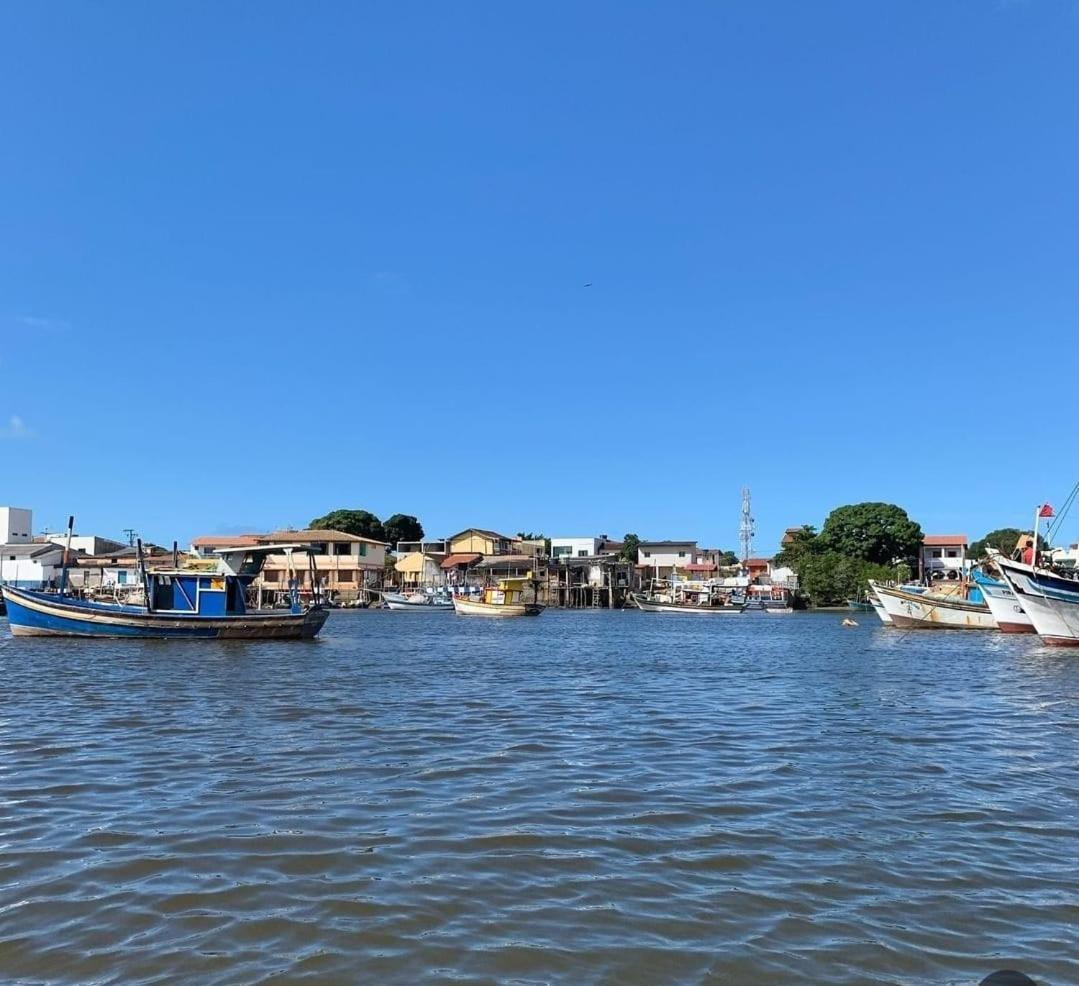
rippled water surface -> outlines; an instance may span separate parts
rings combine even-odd
[[[1079,983],[1079,726],[1079,655],[1044,649],[1028,637],[886,631],[867,613],[859,629],[843,630],[836,614],[689,619],[632,612],[549,612],[534,620],[488,622],[439,613],[334,613],[320,641],[291,643],[122,642],[12,639],[0,622],[0,981],[103,983],[189,982],[852,983],[974,983],[994,969],[1012,965],[1046,983]]]

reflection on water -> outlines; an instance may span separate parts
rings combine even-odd
[[[31,981],[248,983],[254,981],[615,983],[698,982],[975,983],[993,969],[1013,965],[1045,983],[1079,982],[1075,823],[1079,801],[1079,659],[1024,638],[980,634],[901,634],[871,624],[844,631],[835,615],[749,616],[700,621],[627,612],[548,613],[538,620],[487,623],[444,614],[334,613],[321,640],[308,643],[59,641],[0,638],[0,978]]]

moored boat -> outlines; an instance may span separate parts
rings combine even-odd
[[[268,553],[305,551],[303,544],[222,550],[215,571],[178,568],[148,572],[140,565],[143,596],[142,605],[87,600],[66,594],[66,563],[57,594],[3,586],[0,590],[7,605],[10,628],[13,636],[53,636],[230,639],[303,639],[316,637],[328,616],[317,595],[311,606],[300,608],[296,579],[291,580],[292,607],[288,612],[248,610],[245,590],[257,576]]]
[[[883,604],[876,595],[871,585],[869,592],[869,602],[873,610],[880,619],[886,625],[892,625],[892,619],[885,608]]]
[[[486,586],[479,597],[454,594],[452,598],[454,610],[458,615],[477,616],[500,618],[539,615],[546,607],[535,598],[535,588],[533,588],[533,601],[524,601],[524,586],[528,579],[521,577],[500,579],[495,586]]]
[[[976,569],[971,575],[981,590],[986,603],[1002,633],[1036,633],[1031,617],[1026,613],[1006,581],[994,578]]]
[[[746,608],[744,602],[734,602],[731,590],[709,583],[672,582],[654,578],[647,593],[631,593],[630,598],[641,611],[649,613],[671,613],[689,615],[726,615],[742,613]]]
[[[1014,593],[1019,604],[1030,618],[1037,633],[1044,643],[1054,646],[1079,646],[1079,581],[1074,577],[1067,577],[1057,572],[997,556],[994,561],[1008,585]]]
[[[968,596],[949,595],[932,592],[915,593],[903,588],[891,587],[872,581],[869,584],[895,626],[910,629],[968,629],[993,630],[998,626],[985,602],[971,600]]]
[[[434,593],[415,592],[409,593],[397,593],[385,591],[381,595],[387,609],[398,611],[448,611],[452,609],[452,601],[446,597],[441,597]]]

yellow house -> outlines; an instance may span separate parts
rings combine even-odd
[[[448,548],[449,554],[478,554],[486,556],[509,554],[514,550],[519,539],[488,530],[473,528],[462,531],[448,539]]]

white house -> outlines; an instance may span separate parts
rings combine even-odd
[[[63,549],[53,544],[14,543],[0,545],[0,584],[12,585],[18,588],[38,589],[58,584],[62,567]]]
[[[638,566],[652,569],[661,578],[669,577],[675,569],[685,569],[687,565],[693,564],[698,552],[697,541],[641,541],[638,547]]]
[[[616,554],[623,548],[623,541],[612,541],[606,534],[596,537],[567,537],[550,539],[550,559],[555,562],[567,558],[575,558],[596,557],[604,555]]]
[[[936,579],[959,579],[965,567],[968,541],[966,535],[925,535],[920,558],[921,575]]]
[[[0,544],[27,544],[32,542],[32,511],[29,509],[13,507],[0,507]]]

